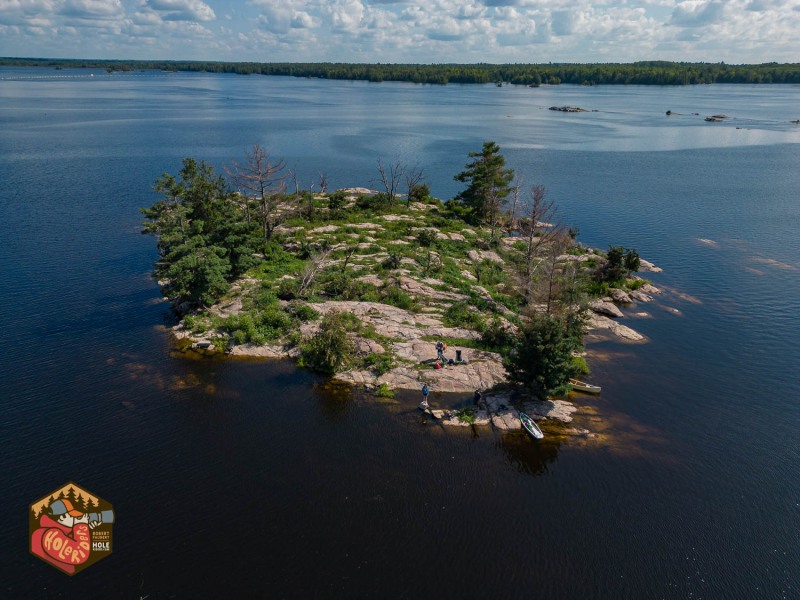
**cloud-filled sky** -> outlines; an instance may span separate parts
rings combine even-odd
[[[430,63],[451,62],[627,62],[639,60],[722,61],[731,63],[800,62],[800,0],[239,0],[0,0],[0,56],[126,59],[156,59],[278,62],[288,61],[399,62]]]

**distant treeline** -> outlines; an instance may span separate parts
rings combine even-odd
[[[559,63],[537,64],[361,64],[339,63],[267,63],[180,61],[128,61],[65,59],[0,58],[0,66],[48,67],[55,68],[100,68],[113,71],[150,70],[272,75],[347,80],[396,81],[442,85],[450,83],[470,84],[501,83],[536,86],[542,84],[615,85],[635,84],[640,85],[679,85],[725,83],[800,83],[800,63],[788,64],[771,63],[752,65],[730,65],[723,63],[699,63],[648,61],[623,64],[571,64]]]

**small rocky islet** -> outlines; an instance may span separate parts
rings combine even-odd
[[[442,205],[437,199],[424,202],[398,202],[390,212],[358,211],[358,203],[375,191],[347,188],[340,219],[331,214],[326,193],[314,195],[322,221],[287,220],[274,229],[274,237],[287,257],[315,257],[318,282],[333,274],[344,273],[360,298],[349,300],[326,292],[324,286],[305,298],[281,298],[281,289],[296,286],[308,272],[308,258],[287,269],[256,269],[235,281],[226,295],[206,310],[190,309],[172,330],[182,349],[240,357],[293,359],[302,361],[300,340],[311,339],[319,333],[321,318],[330,313],[346,313],[359,323],[351,332],[353,365],[332,375],[338,380],[375,390],[418,390],[427,382],[435,393],[473,394],[474,390],[486,390],[482,406],[468,412],[431,408],[424,412],[446,426],[490,426],[503,431],[519,429],[519,408],[538,419],[569,423],[577,408],[567,400],[542,400],[508,389],[509,376],[500,353],[481,348],[481,330],[489,321],[513,333],[520,323],[520,313],[507,288],[515,284],[511,275],[527,247],[518,229],[492,233],[490,228],[442,218]],[[589,299],[587,329],[599,334],[604,331],[625,342],[644,342],[644,336],[619,321],[624,307],[652,301],[661,290],[632,273],[625,288],[608,288],[607,294]],[[259,298],[266,292],[276,295],[275,309],[309,315],[292,331],[276,332],[272,339],[248,339],[234,329],[259,307]],[[574,243],[552,258],[553,268],[587,272],[599,269],[607,259],[604,252]],[[434,369],[436,340],[447,343],[445,359],[459,357],[463,360]],[[639,269],[659,273],[659,267],[641,259]],[[561,428],[562,432],[592,437],[587,430]],[[421,231],[432,242],[426,247],[419,243]],[[548,224],[538,223],[543,236]]]

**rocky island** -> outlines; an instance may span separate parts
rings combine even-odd
[[[571,421],[569,402],[548,399],[569,391],[568,378],[587,373],[582,338],[588,328],[607,331],[625,341],[642,342],[643,336],[615,320],[623,316],[620,306],[650,301],[659,290],[634,273],[640,269],[659,270],[632,250],[614,246],[604,252],[578,243],[576,230],[563,226],[543,187],[515,188],[498,147],[489,141],[456,178],[469,184],[465,192],[447,203],[431,197],[420,177],[407,179],[407,194],[397,194],[401,164],[386,169],[378,162],[385,190],[351,189],[312,191],[286,193],[280,163],[271,163],[263,150],[256,146],[245,165],[237,165],[228,173],[237,188],[232,189],[206,165],[187,158],[179,179],[166,175],[155,184],[165,197],[146,211],[145,232],[157,234],[161,256],[155,272],[180,321],[172,329],[182,348],[241,357],[287,358],[346,382],[390,396],[394,390],[419,390],[424,381],[436,392],[487,392],[484,404],[473,412],[428,411],[445,424],[491,424],[500,429],[519,428],[515,405],[538,418]]]

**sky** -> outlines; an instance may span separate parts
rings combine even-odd
[[[739,63],[800,62],[800,0],[239,0],[0,0],[0,56],[114,59],[152,59],[281,62],[485,63],[598,62],[630,62],[640,60],[665,60]]]

